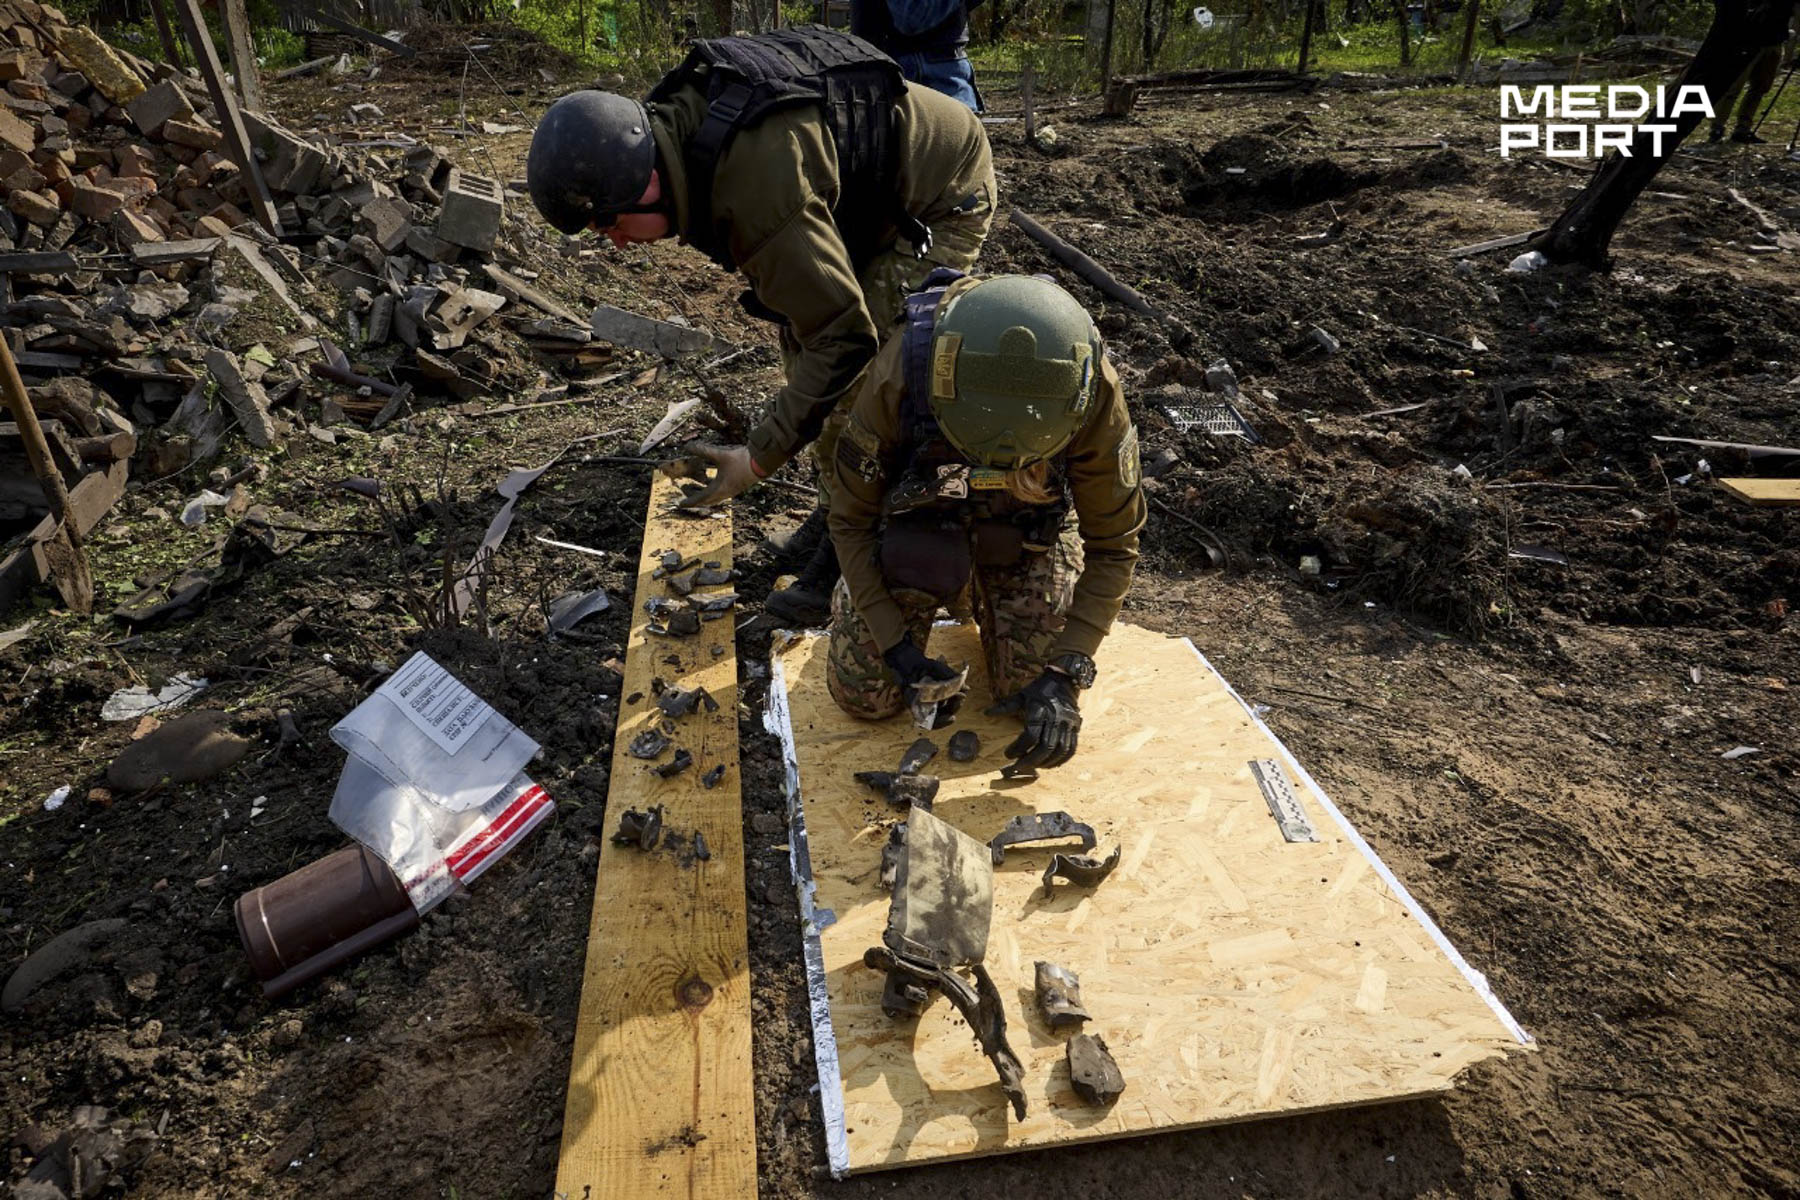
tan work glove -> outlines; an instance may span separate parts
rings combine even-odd
[[[686,447],[690,454],[709,460],[715,471],[710,483],[700,489],[685,495],[678,505],[685,508],[710,507],[725,503],[754,486],[764,477],[754,463],[746,446],[718,446],[696,442]]]

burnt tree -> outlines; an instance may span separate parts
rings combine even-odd
[[[1586,187],[1552,226],[1529,245],[1554,263],[1573,263],[1599,270],[1609,269],[1609,243],[1628,210],[1689,133],[1704,120],[1704,113],[1689,111],[1674,119],[1674,131],[1661,136],[1661,154],[1653,153],[1657,137],[1640,129],[1631,142],[1629,155],[1612,152],[1598,166]],[[1681,87],[1695,85],[1703,87],[1715,108],[1761,50],[1785,40],[1788,16],[1795,0],[1714,0],[1714,18],[1704,41],[1669,93],[1677,96]]]

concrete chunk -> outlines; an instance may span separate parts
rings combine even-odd
[[[203,151],[217,150],[222,144],[222,134],[196,117],[191,119],[171,119],[162,126],[161,135],[165,141]]]
[[[220,244],[219,238],[203,238],[163,243],[159,245],[140,245],[132,248],[133,259],[139,266],[151,267],[211,257]]]
[[[358,229],[369,237],[383,252],[394,253],[405,243],[411,230],[411,208],[404,202],[394,197],[381,197],[360,208],[357,220]]]
[[[485,254],[491,252],[499,232],[503,213],[503,199],[500,187],[494,180],[453,169],[444,189],[444,198],[435,235],[444,240]]]
[[[98,92],[114,105],[125,105],[144,93],[146,89],[143,81],[114,49],[86,26],[76,26],[59,32],[58,51],[77,70],[86,75]]]
[[[171,120],[185,120],[194,116],[194,110],[185,93],[173,80],[164,80],[129,102],[126,106],[129,117],[145,135],[154,136],[160,133],[165,123]]]
[[[225,350],[213,349],[206,352],[205,361],[209,372],[217,383],[221,395],[235,414],[250,443],[257,448],[265,448],[273,444],[275,433],[273,422],[269,415],[266,395],[260,385],[246,380],[236,358]]]

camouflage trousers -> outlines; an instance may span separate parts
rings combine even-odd
[[[1010,696],[1040,675],[1063,628],[1083,559],[1080,535],[1072,518],[1048,551],[1026,551],[1015,565],[975,568],[968,589],[994,701]],[[828,687],[838,705],[853,716],[874,721],[896,715],[904,707],[900,685],[851,599],[847,583],[840,579],[832,595]],[[941,603],[922,592],[903,590],[894,592],[913,642],[924,649]]]
[[[948,266],[966,272],[972,268],[991,227],[993,216],[993,186],[984,183],[971,197],[970,207],[932,222],[932,247],[923,259],[916,258],[908,251],[894,246],[876,256],[859,275],[859,284],[879,338],[883,341],[902,315],[905,296],[918,289],[933,269]],[[829,511],[831,465],[839,437],[847,422],[849,411],[860,388],[860,381],[851,385],[827,419],[811,449],[818,475],[819,508]],[[784,367],[790,366],[800,348],[785,326],[782,337]]]

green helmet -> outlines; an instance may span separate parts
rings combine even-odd
[[[929,406],[948,441],[975,465],[1006,470],[1026,467],[1059,453],[1088,419],[1096,390],[1102,342],[1086,310],[1066,291],[1044,278],[1015,275],[988,277],[956,295],[937,311],[931,353]]]

